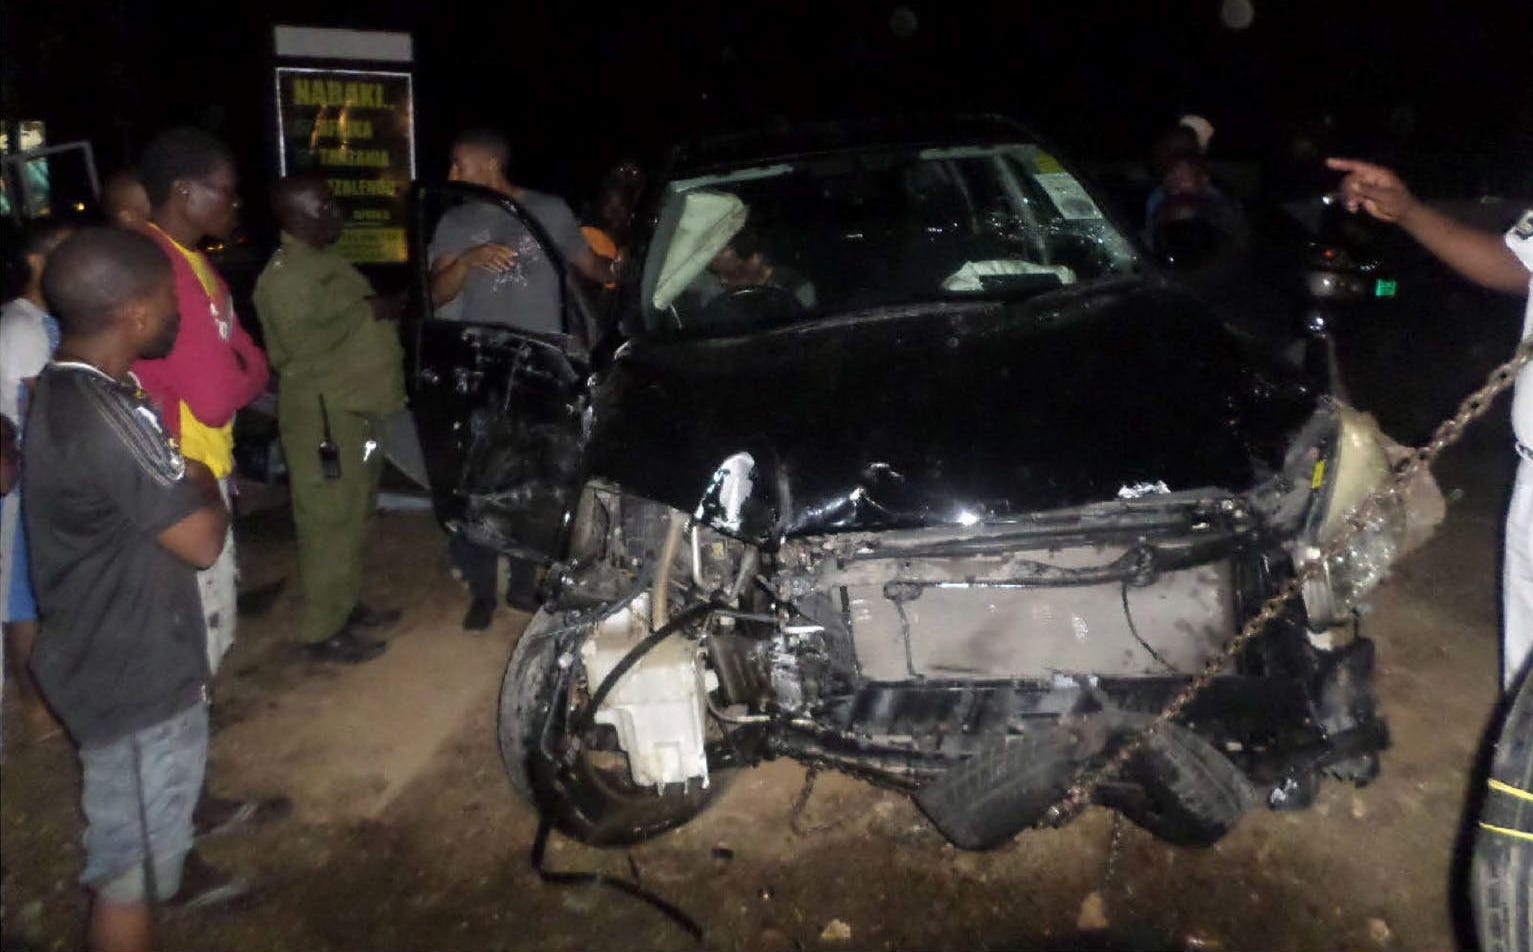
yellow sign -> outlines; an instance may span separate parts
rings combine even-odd
[[[276,74],[282,175],[303,171],[321,174],[329,183],[343,210],[346,225],[336,249],[351,261],[359,263],[391,263],[407,261],[406,225],[408,189],[414,175],[413,91],[410,73],[288,67],[277,67]]]

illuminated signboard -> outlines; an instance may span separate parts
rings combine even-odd
[[[336,250],[356,263],[395,263],[407,260],[407,201],[415,165],[412,81],[408,72],[288,67],[276,67],[276,89],[280,169],[283,175],[301,171],[317,173],[327,179],[342,208],[345,226]]]

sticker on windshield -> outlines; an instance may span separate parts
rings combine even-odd
[[[1033,177],[1047,193],[1063,217],[1072,220],[1101,219],[1103,215],[1089,195],[1075,178],[1067,172],[1037,174]]]
[[[1032,157],[1034,166],[1038,174],[1057,174],[1065,172],[1064,166],[1052,154],[1039,150],[1034,152]]]

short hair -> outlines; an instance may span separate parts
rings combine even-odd
[[[128,303],[142,298],[172,275],[171,262],[152,239],[133,231],[95,226],[78,230],[54,251],[43,274],[43,292],[66,337],[90,337],[107,328],[113,315]]]
[[[50,216],[31,220],[25,226],[22,234],[20,249],[23,256],[39,255],[47,257],[62,243],[77,226],[76,222],[63,218]]]
[[[476,127],[465,130],[457,135],[453,141],[453,146],[468,146],[485,151],[498,161],[503,173],[510,168],[512,153],[509,139],[497,130],[487,127]]]
[[[102,210],[110,217],[127,202],[127,195],[133,188],[144,188],[147,196],[147,190],[137,169],[123,168],[110,174],[103,185],[102,192]]]
[[[329,194],[328,182],[324,176],[314,171],[298,171],[279,179],[270,189],[270,198],[275,216],[280,226],[287,228],[294,217],[302,216],[303,212],[298,206],[298,197],[304,192],[311,189]]]
[[[233,154],[224,142],[210,133],[193,127],[177,127],[159,133],[146,146],[140,161],[140,176],[152,206],[158,207],[168,199],[176,181],[203,179],[212,173],[220,163],[233,164]]]

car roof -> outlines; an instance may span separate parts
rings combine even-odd
[[[784,122],[761,129],[710,137],[679,147],[672,152],[670,176],[674,178],[812,155],[877,148],[915,148],[950,145],[975,145],[1014,141],[1036,141],[1036,137],[1024,126],[1000,115],[935,116],[914,115],[896,118],[861,119],[790,124]]]

